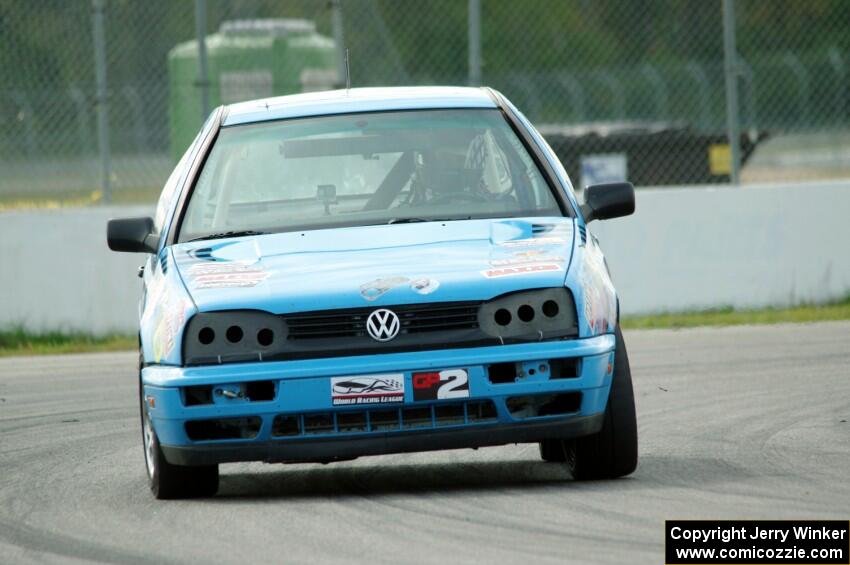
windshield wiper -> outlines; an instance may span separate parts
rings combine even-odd
[[[188,242],[193,242],[197,241],[218,239],[234,237],[248,236],[263,235],[271,232],[269,232],[250,230],[242,230],[240,231],[229,231],[210,234],[198,237],[188,240]]]
[[[385,223],[389,224],[416,223],[421,222],[435,222],[452,221],[469,220],[473,218],[470,216],[463,217],[443,218],[427,218],[415,217],[393,218]]]

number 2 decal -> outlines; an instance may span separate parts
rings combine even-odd
[[[469,397],[469,388],[468,373],[466,369],[448,369],[436,372],[413,373],[412,378],[414,400],[452,399]]]
[[[467,371],[463,369],[452,369],[439,372],[441,382],[444,382],[439,387],[437,391],[437,399],[464,398],[469,396],[468,377]]]

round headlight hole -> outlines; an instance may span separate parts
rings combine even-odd
[[[264,328],[259,330],[257,334],[257,342],[262,346],[266,347],[271,345],[274,339],[274,332],[268,328]]]
[[[557,316],[559,312],[559,308],[558,303],[553,300],[548,300],[543,303],[542,307],[542,311],[544,315],[550,318]]]
[[[511,323],[512,317],[511,313],[507,309],[501,308],[496,311],[494,315],[494,319],[497,324],[501,326],[506,326]]]
[[[526,322],[530,322],[534,319],[535,315],[534,309],[529,305],[526,304],[519,307],[517,311],[518,316],[521,321]]]
[[[215,337],[215,333],[213,329],[209,327],[203,327],[198,334],[198,339],[201,344],[205,345],[209,345],[214,341]]]
[[[228,328],[226,332],[226,339],[232,343],[238,343],[243,337],[243,331],[240,326],[233,325]]]

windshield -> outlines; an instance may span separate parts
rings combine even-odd
[[[204,165],[186,209],[178,241],[245,232],[270,232],[421,221],[520,216],[562,216],[556,201],[531,156],[497,110],[467,109],[351,114],[223,127]]]

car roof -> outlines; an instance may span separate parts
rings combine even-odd
[[[338,114],[395,110],[462,108],[497,108],[487,89],[467,87],[379,87],[304,93],[236,103],[228,106],[222,125],[226,126],[281,119]]]

